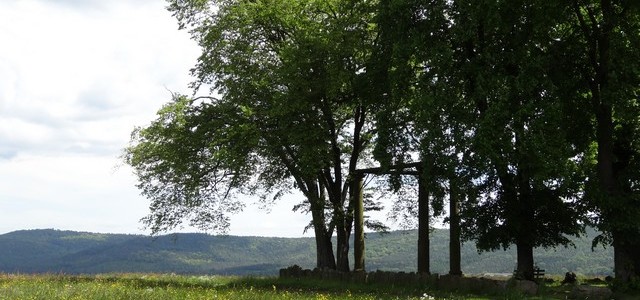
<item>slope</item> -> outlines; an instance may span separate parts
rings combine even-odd
[[[315,249],[312,238],[282,238],[260,237],[216,236],[204,234],[174,234],[156,237],[137,235],[105,234],[52,230],[39,230],[17,231],[0,236],[0,272],[41,273],[49,272],[78,273],[150,272],[161,273],[263,275],[274,275],[281,268],[295,264],[311,269],[315,263]],[[591,241],[597,233],[590,229],[586,237],[574,240],[576,247],[552,249],[536,249],[535,256],[538,265],[552,275],[572,271],[588,275],[598,275],[611,274],[613,264],[611,248],[598,248],[591,252]],[[397,231],[384,234],[367,233],[366,258],[366,270],[411,271],[416,269],[417,231]],[[465,243],[462,249],[463,271],[468,274],[489,273],[510,273],[515,266],[515,254],[513,249],[479,254],[471,243]],[[435,229],[431,235],[431,269],[433,273],[445,274],[448,269],[448,229]]]

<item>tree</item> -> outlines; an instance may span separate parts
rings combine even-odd
[[[418,272],[428,272],[429,260],[428,246],[430,214],[439,215],[443,213],[443,202],[445,198],[445,185],[451,166],[452,155],[448,148],[451,144],[449,137],[442,137],[442,126],[446,126],[444,119],[439,119],[431,108],[423,109],[427,104],[423,101],[425,80],[428,67],[423,60],[425,52],[432,53],[430,48],[421,46],[438,40],[430,36],[439,36],[439,24],[429,18],[440,13],[437,9],[443,6],[446,1],[426,1],[422,3],[418,1],[380,1],[378,11],[379,40],[374,57],[369,68],[377,84],[375,88],[379,109],[376,115],[376,124],[377,134],[374,154],[384,171],[393,167],[419,163],[418,169],[418,201],[397,201],[394,210],[405,210],[414,217],[418,217],[419,244],[418,251]],[[406,182],[399,174],[390,177],[391,184],[397,192],[404,184],[416,184],[416,182]],[[430,128],[423,125],[430,122]]]
[[[193,87],[197,90],[202,84],[212,84],[212,93],[220,93],[220,97],[207,102],[186,101],[184,115],[193,122],[174,139],[178,146],[159,143],[166,133],[162,127],[176,127],[173,120],[156,120],[158,139],[147,139],[144,135],[151,132],[145,129],[137,131],[128,152],[128,160],[137,170],[145,170],[159,161],[180,166],[186,163],[173,153],[176,147],[186,147],[200,153],[192,164],[196,166],[204,164],[203,177],[213,173],[225,173],[230,191],[241,193],[246,191],[278,197],[293,187],[301,191],[307,199],[298,207],[311,212],[316,239],[318,267],[349,271],[348,253],[354,205],[348,196],[351,176],[371,140],[372,132],[366,101],[368,84],[363,67],[373,41],[368,4],[343,1],[187,1],[173,0],[169,7],[183,28],[188,28],[203,50],[192,73],[196,78]],[[170,189],[159,180],[164,176],[159,169],[151,169],[148,174],[138,173],[142,185],[155,186],[161,193],[145,194],[152,198],[152,214],[146,219],[150,224],[184,216],[167,209],[167,197],[182,201],[183,180],[178,182],[175,189]],[[200,196],[216,203],[222,194],[225,200],[232,197],[213,190]],[[189,187],[195,190],[210,190],[208,181],[196,181]],[[191,167],[179,175],[190,180],[198,176]],[[335,232],[337,236],[337,250],[334,258],[331,236]],[[168,154],[161,157],[147,156],[148,151],[157,151]],[[190,141],[202,138],[189,132],[201,132],[210,140]],[[205,162],[211,162],[212,168],[206,168]],[[248,189],[242,184],[251,182]]]
[[[553,64],[547,52],[550,42],[547,34],[555,28],[556,4],[539,1],[406,1],[390,2],[387,17],[389,32],[400,32],[389,37],[391,41],[386,49],[392,65],[388,65],[390,94],[399,100],[390,102],[402,107],[420,144],[418,150],[433,163],[432,182],[440,185],[447,180],[469,196],[463,206],[466,239],[475,239],[479,249],[490,250],[515,244],[518,249],[518,271],[524,278],[533,279],[533,248],[537,246],[547,247],[570,243],[564,234],[577,235],[582,225],[576,221],[580,211],[576,209],[581,180],[577,167],[579,155],[566,141],[568,133],[562,126],[563,117],[559,111],[558,93],[545,70]],[[388,146],[396,139],[381,140]],[[383,119],[395,119],[384,114]]]
[[[574,124],[582,130],[589,139],[574,139],[574,144],[584,152],[585,156],[592,157],[594,162],[585,197],[597,216],[594,221],[604,234],[594,241],[613,245],[615,254],[615,273],[618,280],[628,282],[634,277],[640,276],[640,256],[637,250],[640,245],[640,204],[637,184],[640,173],[636,166],[640,152],[637,144],[640,125],[637,117],[640,113],[637,103],[640,80],[638,47],[640,43],[640,6],[634,1],[575,1],[566,4],[566,17],[558,26],[554,48],[558,67],[555,71],[557,84],[565,88],[565,111],[576,118],[570,124]]]
[[[466,210],[473,216],[467,219],[472,226],[471,235],[477,239],[479,249],[505,248],[512,244],[516,244],[518,261],[517,272],[526,279],[533,279],[533,248],[566,245],[570,242],[565,235],[579,235],[582,224],[577,221],[582,215],[578,205],[581,179],[577,164],[579,152],[575,151],[567,141],[569,134],[562,125],[563,117],[559,105],[558,95],[546,71],[554,63],[547,53],[551,39],[547,36],[555,24],[555,14],[563,12],[553,3],[530,1],[512,1],[508,3],[491,3],[484,7],[489,9],[474,12],[478,19],[467,19],[471,30],[478,37],[462,40],[465,55],[477,61],[483,70],[473,75],[477,80],[472,88],[479,116],[473,143],[473,152],[482,159],[476,173],[481,184],[482,200],[471,209]]]
[[[239,112],[234,108],[221,106],[212,106],[204,102],[194,106],[194,102],[185,96],[174,95],[173,100],[158,111],[158,118],[145,128],[137,128],[133,131],[130,146],[125,149],[124,158],[125,162],[133,167],[138,179],[138,187],[147,198],[151,199],[150,209],[152,213],[143,219],[143,223],[155,234],[174,228],[186,220],[191,225],[205,230],[224,231],[228,229],[229,223],[228,214],[241,210],[244,204],[233,197],[236,192],[250,192],[253,188],[254,184],[248,184],[251,180],[251,165],[256,164],[255,157],[239,155],[252,149],[256,141],[243,131],[224,131],[234,120],[228,117]],[[202,124],[202,119],[207,119],[207,124]]]

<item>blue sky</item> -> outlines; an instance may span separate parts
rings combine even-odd
[[[130,133],[134,126],[143,126],[153,119],[156,111],[170,99],[170,91],[188,93],[189,69],[195,64],[199,49],[186,32],[178,31],[176,22],[165,9],[166,2],[159,0],[1,0],[0,5],[0,153],[0,233],[23,229],[50,228],[98,232],[127,233],[145,233],[138,220],[147,214],[148,201],[134,188],[135,180],[130,169],[122,165],[118,157],[128,142]],[[310,217],[290,211],[297,196],[292,196],[267,213],[250,204],[243,213],[233,217],[230,235],[299,236]],[[188,227],[181,231],[195,231]]]

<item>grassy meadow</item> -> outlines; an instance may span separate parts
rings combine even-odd
[[[287,280],[270,277],[192,276],[141,274],[123,274],[80,276],[49,274],[51,275],[22,275],[2,274],[0,278],[0,299],[160,299],[322,299],[479,299],[526,299],[522,295],[514,294],[495,296],[483,296],[460,293],[455,294],[431,291],[424,287],[414,286],[378,286],[337,282],[323,282],[312,280]],[[556,287],[547,289],[542,296],[527,299],[564,299],[563,292]]]

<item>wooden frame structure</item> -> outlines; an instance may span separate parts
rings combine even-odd
[[[381,175],[388,174],[411,175],[417,176],[419,184],[418,193],[418,245],[417,272],[430,274],[429,231],[429,195],[422,178],[423,165],[422,162],[415,162],[406,164],[394,165],[387,169],[375,168],[358,169],[355,173],[355,177],[352,181],[352,187],[353,191],[351,195],[359,199],[355,199],[357,204],[354,209],[354,271],[365,271],[364,217],[363,194],[362,189],[364,177],[367,174]]]
[[[425,185],[423,178],[423,162],[415,162],[404,164],[394,165],[387,169],[377,168],[369,168],[356,170],[352,183],[352,197],[357,197],[354,212],[354,271],[365,271],[365,252],[364,229],[363,182],[366,174],[382,175],[384,174],[413,175],[418,177],[418,226],[417,269],[417,273],[430,274],[430,251],[429,222],[430,218],[429,211],[429,193]],[[449,275],[462,276],[461,265],[461,245],[460,236],[461,232],[460,221],[460,209],[459,204],[461,195],[455,178],[450,178],[449,182],[450,186],[449,204],[450,222],[450,235],[449,252],[450,258],[449,271]]]

